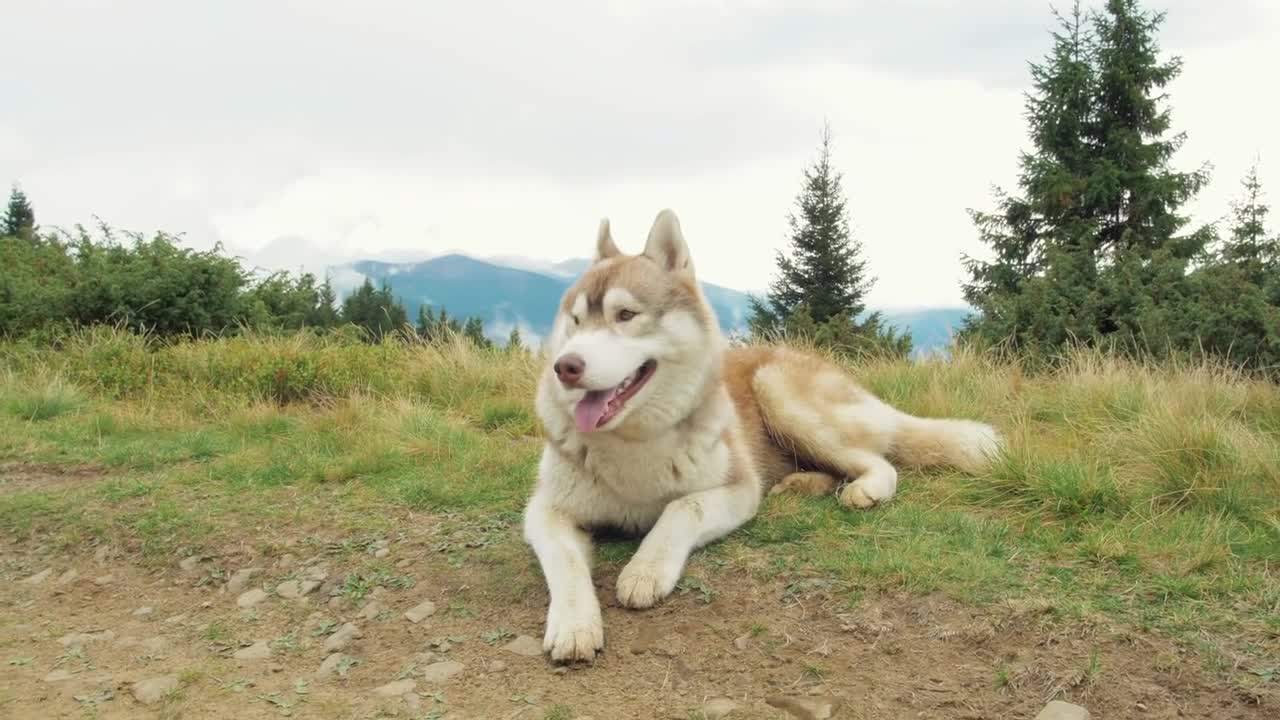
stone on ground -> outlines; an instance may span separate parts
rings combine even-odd
[[[1080,706],[1061,701],[1052,701],[1036,716],[1036,720],[1090,720],[1091,716],[1088,710]]]
[[[800,720],[827,720],[832,717],[843,702],[840,698],[830,697],[771,696],[770,696],[766,700],[766,704],[779,709]]]
[[[134,684],[132,688],[132,694],[139,703],[146,705],[153,705],[163,700],[166,695],[178,688],[178,678],[173,675],[167,675],[141,681]]]
[[[237,606],[244,609],[252,608],[268,598],[268,594],[260,588],[255,588],[247,591],[240,595],[236,601]]]
[[[540,642],[531,636],[522,635],[504,646],[505,650],[514,654],[529,657],[540,657],[542,654],[542,646]]]
[[[432,663],[423,669],[422,674],[424,682],[434,684],[444,683],[454,676],[462,672],[465,668],[464,664],[454,661]]]
[[[404,615],[410,622],[416,624],[421,622],[432,615],[436,612],[436,605],[431,601],[427,600],[408,610]]]
[[[327,638],[324,644],[324,649],[330,653],[339,651],[347,647],[356,639],[362,637],[362,633],[358,627],[351,623],[346,623],[335,632]]]
[[[413,692],[416,688],[416,681],[412,679],[406,679],[388,683],[375,689],[373,693],[381,697],[396,697]]]

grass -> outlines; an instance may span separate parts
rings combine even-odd
[[[894,502],[870,512],[845,512],[830,498],[769,497],[756,521],[697,555],[679,591],[714,603],[715,573],[734,566],[787,582],[788,593],[840,594],[850,606],[876,591],[938,593],[976,605],[1019,599],[1043,601],[1061,623],[1097,616],[1200,643],[1207,636],[1274,648],[1280,602],[1280,388],[1210,365],[1150,365],[1081,351],[1054,372],[1030,376],[1015,365],[961,352],[949,363],[862,362],[852,369],[868,387],[910,413],[975,417],[996,424],[1009,444],[991,472],[975,478],[949,472],[905,473]],[[451,519],[460,529],[437,549],[453,563],[509,568],[502,592],[516,595],[540,579],[525,547],[517,540],[520,511],[533,482],[540,446],[532,403],[536,358],[454,346],[366,345],[339,337],[240,337],[163,345],[135,335],[99,330],[71,337],[56,350],[0,343],[0,461],[100,467],[102,475],[72,484],[20,484],[0,495],[0,531],[70,549],[99,538],[123,542],[157,564],[264,524],[301,529],[317,512],[352,540],[316,550],[336,555],[371,552],[361,539],[395,531],[397,519],[410,512]],[[358,600],[378,586],[412,583],[386,566],[373,564],[346,579],[343,592]],[[599,547],[600,562],[622,564],[636,548],[634,540],[612,540]],[[445,612],[470,613],[464,600]]]

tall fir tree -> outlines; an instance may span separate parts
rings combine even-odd
[[[309,326],[324,329],[332,329],[341,324],[342,320],[337,303],[337,296],[330,279],[327,277],[318,289],[315,306],[309,315],[307,323]]]
[[[1240,198],[1232,202],[1232,215],[1229,235],[1223,243],[1220,254],[1223,262],[1234,265],[1241,269],[1250,280],[1263,286],[1274,273],[1280,272],[1280,235],[1268,236],[1266,222],[1270,209],[1266,204],[1256,162],[1241,183],[1244,192]]]
[[[778,274],[763,302],[752,297],[750,324],[756,334],[766,334],[784,329],[788,318],[803,306],[811,319],[819,325],[839,316],[852,320],[865,311],[864,297],[874,280],[868,276],[866,260],[861,257],[861,244],[851,237],[846,200],[841,187],[843,175],[833,167],[831,155],[832,144],[830,126],[824,126],[817,159],[804,172],[804,184],[795,201],[798,212],[789,214],[789,255],[779,251],[777,255]]]
[[[0,224],[0,235],[33,239],[35,228],[35,218],[34,211],[26,195],[25,195],[16,185],[11,188],[11,193],[3,220]]]
[[[1180,60],[1161,61],[1155,36],[1165,16],[1143,11],[1136,0],[1111,0],[1085,23],[1077,5],[1069,18],[1060,16],[1052,50],[1042,64],[1032,66],[1034,88],[1026,103],[1033,148],[1020,157],[1019,197],[1002,197],[997,213],[971,213],[982,239],[994,253],[991,262],[964,260],[971,276],[964,295],[980,312],[966,324],[963,335],[993,343],[1009,342],[1021,350],[1052,351],[1071,341],[1118,341],[1132,347],[1170,316],[1158,311],[1192,292],[1186,276],[1192,258],[1200,256],[1213,233],[1209,227],[1179,236],[1187,221],[1178,211],[1208,179],[1204,171],[1179,172],[1170,165],[1185,136],[1170,133],[1171,121],[1163,90],[1180,73]]]

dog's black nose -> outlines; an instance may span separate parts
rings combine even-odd
[[[567,387],[572,387],[580,383],[585,372],[585,361],[579,354],[569,354],[556,361],[553,368],[559,380]]]

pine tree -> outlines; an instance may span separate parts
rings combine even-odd
[[[1258,168],[1255,163],[1241,183],[1244,189],[1243,196],[1232,202],[1232,223],[1221,251],[1222,261],[1239,267],[1251,281],[1262,287],[1273,274],[1280,271],[1280,236],[1267,236],[1266,219],[1270,209],[1264,202],[1264,195],[1258,173]]]
[[[363,328],[374,342],[378,342],[387,334],[400,331],[407,323],[407,314],[403,306],[393,295],[390,284],[385,279],[376,291],[371,280],[367,277],[363,284],[344,301],[342,315],[345,321]]]
[[[482,348],[487,348],[492,346],[492,342],[484,335],[484,327],[482,319],[478,317],[469,317],[463,327],[463,335],[477,347]]]
[[[6,212],[0,227],[0,235],[15,237],[32,237],[35,230],[35,217],[33,209],[27,197],[18,187],[13,186]]]
[[[326,277],[325,281],[318,288],[315,305],[308,315],[307,320],[307,326],[323,329],[332,329],[341,324],[342,320],[337,304],[337,296],[330,279]]]
[[[506,349],[511,352],[522,352],[526,350],[523,344],[521,334],[518,327],[513,327],[507,341]]]
[[[823,324],[839,314],[854,319],[865,311],[864,296],[874,280],[868,276],[866,261],[861,256],[861,244],[851,237],[846,200],[841,189],[842,175],[831,165],[831,128],[824,126],[817,160],[804,170],[804,185],[796,200],[798,212],[789,214],[790,238],[790,255],[777,252],[778,275],[763,302],[751,297],[751,328],[758,334],[781,330],[792,313],[804,305],[814,323]]]

